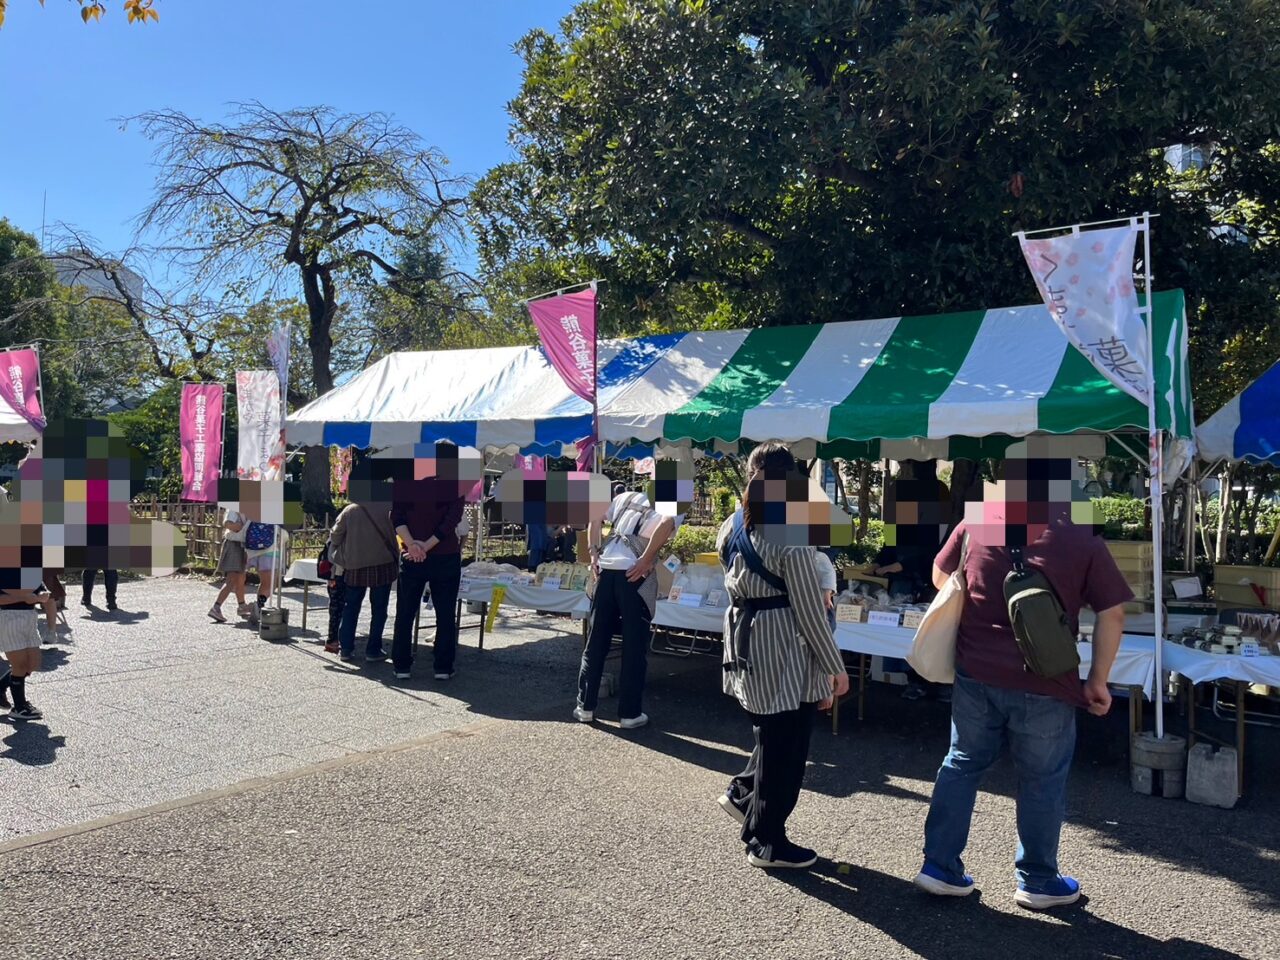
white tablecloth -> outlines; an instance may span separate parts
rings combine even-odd
[[[696,631],[723,635],[724,619],[726,608],[705,606],[697,607],[687,606],[665,600],[658,600],[653,623],[654,627]]]
[[[844,651],[870,655],[905,659],[910,650],[915,631],[909,628],[846,622],[837,624],[836,643]],[[1112,684],[1142,687],[1149,698],[1154,694],[1154,645],[1151,637],[1124,635],[1109,679]],[[1082,677],[1087,676],[1091,663],[1092,648],[1090,644],[1078,644],[1081,659],[1080,672]]]
[[[1214,654],[1166,641],[1163,648],[1164,669],[1181,674],[1196,683],[1219,679],[1235,680],[1280,687],[1280,656],[1250,657],[1222,654]]]
[[[513,607],[567,614],[574,619],[583,619],[589,610],[591,603],[582,590],[548,589],[534,585],[508,583],[502,605]],[[494,584],[485,583],[472,585],[467,591],[460,594],[462,599],[473,602],[491,602]]]
[[[297,580],[324,585],[328,582],[318,576],[318,560],[314,557],[294,560],[284,575],[284,581]]]

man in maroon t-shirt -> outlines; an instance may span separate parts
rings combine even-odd
[[[1123,606],[1133,595],[1101,537],[1090,526],[1073,524],[1063,510],[1038,527],[1011,521],[1035,515],[1043,503],[1023,503],[1002,515],[996,527],[962,522],[953,531],[935,561],[933,579],[939,589],[958,566],[967,536],[966,595],[957,637],[951,748],[938,773],[925,829],[924,864],[914,883],[933,894],[963,896],[975,889],[961,859],[981,778],[1008,742],[1018,772],[1017,819],[1019,837],[1016,903],[1035,910],[1076,902],[1080,884],[1058,872],[1057,850],[1065,806],[1066,784],[1075,742],[1075,709],[1080,706],[1101,717],[1112,703],[1106,682],[1120,645],[1124,619]],[[1024,564],[1044,574],[1055,590],[1074,630],[1081,606],[1091,606],[1097,616],[1089,675],[1083,683],[1074,671],[1046,679],[1028,671],[1015,641],[1002,586],[1013,567],[1009,546],[1023,544]],[[1035,499],[1036,483],[1023,483],[1020,494]]]

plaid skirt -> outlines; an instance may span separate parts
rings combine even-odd
[[[243,543],[238,541],[224,540],[216,571],[219,575],[234,572],[245,572],[247,565],[247,554]]]
[[[399,571],[399,564],[393,560],[386,563],[373,566],[357,568],[346,568],[343,573],[344,582],[348,586],[369,588],[387,585],[396,581]]]
[[[35,610],[8,610],[0,609],[0,652],[9,652],[40,647],[41,641],[37,624],[39,613]]]

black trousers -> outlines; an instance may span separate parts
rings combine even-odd
[[[619,684],[618,714],[620,719],[631,719],[640,716],[647,669],[647,655],[652,619],[648,606],[639,593],[641,584],[629,582],[624,571],[603,570],[600,575],[593,601],[591,628],[580,666],[578,704],[584,710],[595,711],[605,661],[611,646],[613,636],[620,631],[622,635],[622,657]]]
[[[436,556],[429,553],[421,563],[402,558],[397,590],[392,659],[396,671],[408,671],[413,659],[412,641],[415,619],[422,604],[425,589],[429,587],[436,625],[433,653],[434,672],[445,673],[453,671],[458,639],[457,604],[461,575],[461,556],[457,554]]]
[[[103,570],[106,596],[108,604],[114,604],[116,600],[118,583],[118,571],[113,569]],[[95,584],[97,569],[84,569],[82,578],[83,599],[87,602],[91,600],[93,589]]]
[[[786,840],[786,822],[796,805],[803,783],[816,707],[815,703],[803,703],[797,710],[774,714],[751,714],[755,745],[745,769],[731,780],[728,792],[730,799],[747,815],[741,837],[745,843],[768,847]]]
[[[339,630],[346,600],[346,586],[344,576],[337,575],[331,580],[332,586],[327,586],[328,596],[328,620],[327,643],[332,645],[339,643]]]

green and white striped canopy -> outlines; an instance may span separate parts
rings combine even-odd
[[[681,443],[726,449],[742,441],[814,441],[830,455],[880,455],[880,441],[940,441],[955,438],[1014,438],[1036,433],[1061,434],[1147,431],[1147,408],[1108,382],[1066,338],[1042,305],[948,314],[689,334],[656,338],[644,370],[600,391],[600,433],[610,443]],[[1180,437],[1190,437],[1192,425],[1184,297],[1179,290],[1154,295],[1158,426]]]

